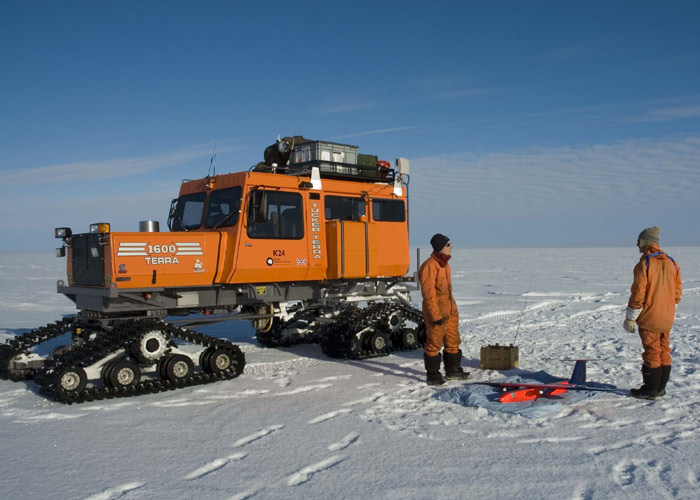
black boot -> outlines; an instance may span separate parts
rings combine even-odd
[[[671,369],[671,365],[661,366],[661,376],[659,385],[658,396],[656,396],[660,398],[665,397],[666,393],[665,388],[670,376]]]
[[[441,359],[440,353],[434,356],[430,356],[424,353],[424,362],[427,374],[426,381],[428,385],[443,385],[445,382],[440,371]]]
[[[463,351],[459,350],[458,353],[452,353],[444,352],[443,354],[446,374],[445,379],[448,380],[467,380],[471,378],[471,374],[464,372],[460,365]]]
[[[640,399],[654,400],[658,397],[661,378],[662,367],[654,368],[649,368],[645,366],[642,368],[643,384],[639,389],[631,389],[630,392],[631,396]]]

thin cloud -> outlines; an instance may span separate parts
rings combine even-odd
[[[413,198],[417,210],[432,213],[453,209],[456,200],[465,200],[468,213],[492,217],[550,216],[556,214],[608,211],[612,214],[633,208],[648,210],[650,200],[686,213],[698,212],[700,205],[697,193],[700,188],[700,136],[663,141],[634,140],[610,144],[492,153],[481,155],[465,154],[414,159],[411,179]]]
[[[334,137],[333,140],[365,136],[372,135],[392,133],[401,131],[418,129],[418,126],[409,126],[405,127],[401,127],[382,129],[373,130],[361,132],[339,136]]]
[[[56,184],[90,180],[109,180],[147,173],[156,170],[183,164],[189,161],[206,157],[211,155],[211,150],[197,149],[198,150],[184,151],[143,157],[115,159],[102,161],[89,161],[66,163],[35,168],[10,170],[5,173],[3,181],[4,185],[43,184]]]
[[[652,110],[645,114],[640,116],[623,118],[623,121],[630,122],[667,122],[682,119],[696,118],[700,117],[700,105],[689,105],[687,106],[674,106]]]

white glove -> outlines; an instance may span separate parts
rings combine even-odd
[[[626,310],[625,320],[623,323],[623,329],[630,333],[635,333],[635,323],[642,311],[642,308],[638,309],[633,309],[628,306]]]
[[[640,315],[642,311],[642,308],[636,309],[632,309],[632,308],[628,306],[626,310],[626,319],[636,321]]]

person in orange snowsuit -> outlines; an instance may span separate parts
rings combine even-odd
[[[446,383],[440,371],[441,361],[440,350],[444,347],[445,379],[450,380],[467,380],[471,375],[462,370],[461,365],[462,352],[459,348],[461,341],[458,329],[459,316],[456,303],[452,293],[451,270],[448,262],[451,257],[452,247],[448,237],[438,233],[431,238],[430,243],[434,250],[430,257],[421,265],[418,274],[423,300],[422,307],[425,323],[427,339],[424,350],[424,361],[427,374],[426,382],[430,385],[440,385]]]
[[[634,278],[623,327],[626,331],[633,333],[637,324],[644,351],[642,356],[643,362],[642,368],[643,384],[639,389],[631,389],[630,394],[636,398],[653,400],[666,395],[665,388],[670,376],[672,359],[670,352],[669,335],[675,319],[676,305],[681,301],[682,289],[681,272],[678,264],[659,247],[660,237],[660,227],[651,227],[641,232],[638,238],[637,245],[642,256],[634,269]]]

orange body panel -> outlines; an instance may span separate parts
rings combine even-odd
[[[326,223],[328,266],[326,279],[364,278],[370,276],[377,276],[377,223],[332,220]]]
[[[225,253],[221,243],[226,241],[219,232],[205,233],[171,232],[166,233],[152,232],[124,233],[110,234],[110,253],[105,255],[105,272],[110,274],[120,288],[138,288],[212,285],[218,269],[218,256]]]

